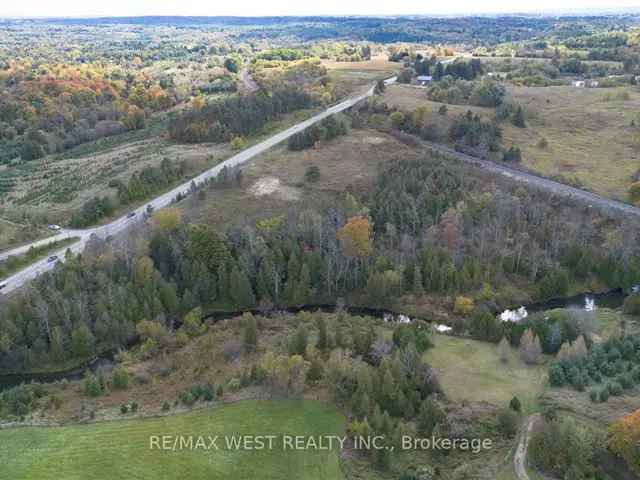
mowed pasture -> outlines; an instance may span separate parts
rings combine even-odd
[[[435,346],[426,352],[425,360],[435,368],[445,394],[455,401],[487,402],[499,406],[506,406],[515,395],[521,401],[524,410],[530,412],[536,408],[539,396],[543,393],[545,370],[543,365],[530,366],[523,362],[514,348],[509,351],[507,362],[502,362],[496,344],[446,335],[433,335]]]
[[[321,436],[326,435],[343,435],[345,418],[329,405],[316,401],[298,400],[277,401],[245,401],[173,416],[61,427],[40,427],[0,430],[0,477],[10,479],[116,480],[121,479],[151,479],[155,480],[185,478],[210,480],[235,478],[240,479],[280,480],[284,478],[307,480],[331,480],[344,478],[339,467],[339,450],[295,450],[283,448],[283,435]],[[188,449],[165,451],[150,447],[150,437],[163,435],[178,436],[218,436],[217,443],[219,450]],[[241,435],[277,435],[273,449],[257,450],[226,448],[225,437]]]
[[[590,190],[607,197],[628,201],[628,189],[640,167],[640,120],[638,114],[640,107],[640,91],[635,87],[588,89],[567,86],[549,87],[518,87],[507,85],[507,99],[522,105],[525,109],[527,128],[517,128],[507,120],[501,123],[503,134],[503,145],[507,148],[514,145],[522,150],[522,165],[545,176],[581,185]],[[441,103],[428,101],[426,90],[397,85],[388,88],[384,98],[387,103],[410,111],[421,105],[427,106],[431,113],[431,119],[444,123],[437,113]],[[495,115],[495,109],[460,105],[448,105],[448,117],[452,118],[469,110],[492,119]]]

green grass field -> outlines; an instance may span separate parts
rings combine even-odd
[[[510,351],[508,363],[502,363],[499,357],[497,345],[470,339],[441,335],[434,335],[435,347],[427,351],[425,358],[436,370],[446,395],[455,400],[484,401],[500,406],[506,406],[513,396],[517,396],[521,402],[525,411],[530,411],[536,408],[538,398],[543,390],[544,366],[528,366],[520,359],[516,350]]]
[[[64,480],[83,479],[99,480],[134,479],[223,479],[234,478],[246,480],[257,479],[343,479],[336,451],[301,451],[276,449],[257,451],[225,450],[224,435],[343,435],[345,418],[329,405],[314,401],[298,400],[281,401],[248,401],[167,417],[62,427],[19,428],[0,431],[0,478],[13,479]],[[154,435],[218,435],[219,451],[163,451],[150,449],[150,437]]]

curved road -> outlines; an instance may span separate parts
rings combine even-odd
[[[93,235],[103,239],[121,232],[143,220],[148,207],[155,210],[166,207],[175,202],[177,196],[187,196],[191,192],[192,184],[200,185],[209,180],[216,177],[224,167],[232,168],[243,164],[281,142],[329,116],[341,112],[350,108],[355,104],[373,95],[375,87],[371,86],[365,93],[347,99],[306,120],[295,125],[235,155],[144,205],[132,211],[136,215],[121,217],[108,224],[83,230],[66,230],[57,235],[1,253],[0,260],[12,255],[18,255],[27,251],[31,247],[45,245],[54,241],[78,236],[79,241],[70,246],[50,254],[58,257],[58,261],[64,261],[64,256],[68,247],[73,253],[81,253],[84,249],[87,242]],[[4,280],[0,280],[0,285],[4,285],[0,290],[0,294],[7,294],[19,288],[42,273],[51,270],[57,261],[48,262],[47,258],[34,263]],[[395,76],[384,81],[387,85],[395,82]]]

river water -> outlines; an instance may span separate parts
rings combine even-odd
[[[625,298],[624,292],[620,290],[614,290],[605,293],[595,294],[587,293],[565,298],[560,298],[518,307],[506,310],[499,315],[503,320],[518,321],[533,313],[559,308],[576,308],[590,311],[599,308],[607,308],[616,309],[621,308]],[[48,383],[64,380],[75,381],[83,378],[84,372],[88,369],[94,372],[100,368],[107,370],[111,369],[114,364],[115,349],[102,355],[85,364],[68,371],[51,373],[18,374],[0,375],[0,391],[25,383],[35,382]],[[345,311],[352,315],[369,316],[399,323],[408,323],[411,319],[405,315],[383,309],[360,307],[344,307]],[[276,309],[267,312],[258,310],[250,312],[256,315],[267,315],[294,314],[304,310],[314,311],[318,310],[330,313],[335,312],[337,308],[335,305],[314,305],[296,308]],[[245,312],[225,312],[223,313],[212,313],[205,316],[205,320],[213,323],[238,316]]]
[[[517,322],[532,314],[553,309],[566,309],[571,308],[589,311],[594,311],[599,308],[617,309],[621,308],[626,297],[622,289],[617,289],[602,293],[585,293],[569,297],[558,298],[545,301],[508,309],[499,314],[500,319],[504,321],[512,321]]]

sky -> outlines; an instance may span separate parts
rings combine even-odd
[[[457,15],[483,13],[506,13],[521,12],[526,13],[564,11],[571,10],[633,8],[640,12],[640,0],[458,0],[440,1],[416,0],[265,0],[127,0],[0,0],[0,17],[34,17],[53,16],[57,17],[173,15],[196,16],[227,16],[304,15],[397,15],[406,14]]]

